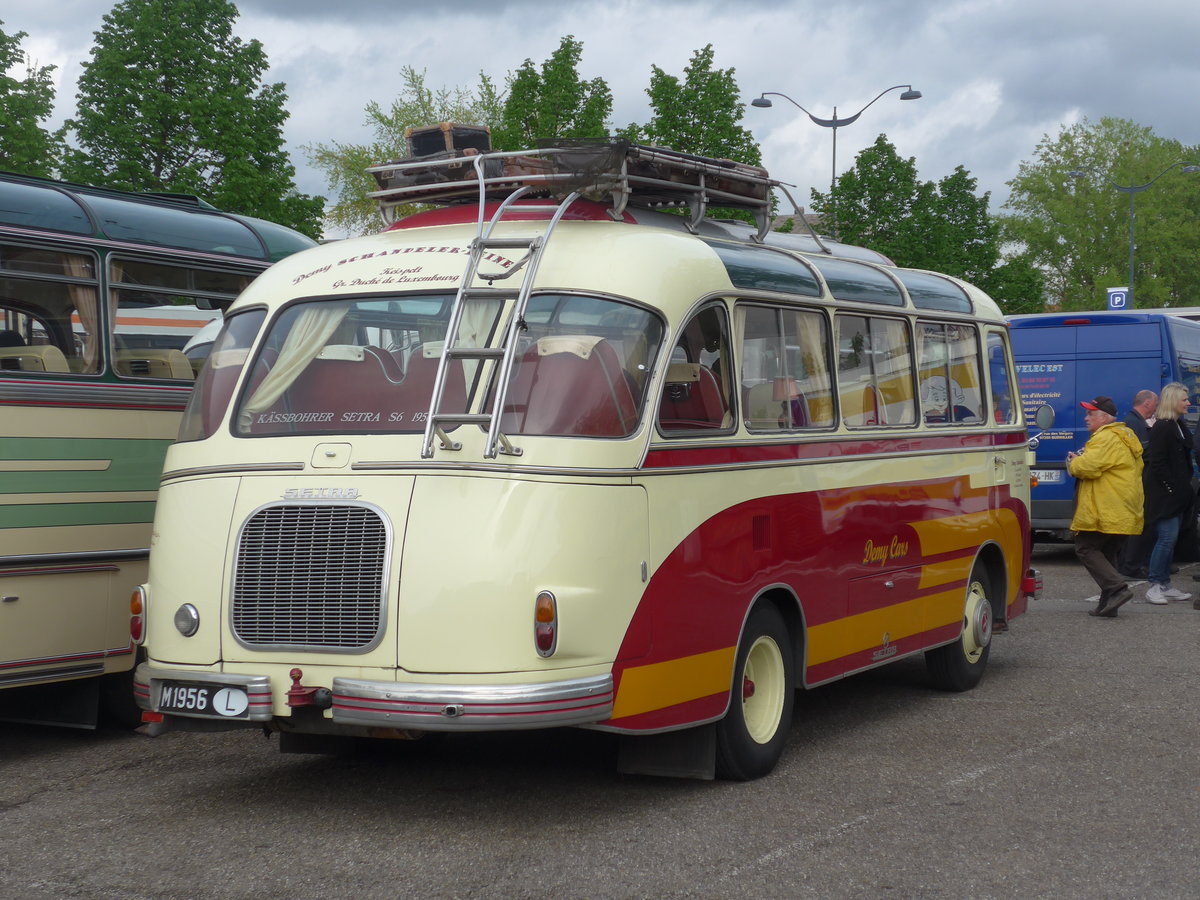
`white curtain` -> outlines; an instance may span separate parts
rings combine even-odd
[[[287,390],[326,344],[341,323],[349,310],[345,307],[326,307],[312,306],[301,312],[283,344],[277,361],[242,409],[239,418],[239,427],[245,429],[249,427],[255,415],[271,407]]]

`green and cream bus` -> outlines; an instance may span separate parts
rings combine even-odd
[[[96,722],[100,699],[110,694],[129,717],[128,682],[136,651],[129,634],[128,598],[133,587],[145,580],[152,519],[162,461],[204,358],[184,351],[191,336],[212,320],[273,261],[315,244],[305,236],[268,222],[221,213],[193,197],[131,194],[0,172],[0,717],[89,726]]]

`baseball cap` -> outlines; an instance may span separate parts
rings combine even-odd
[[[1117,415],[1117,409],[1113,400],[1106,396],[1097,396],[1091,402],[1085,401],[1080,403],[1081,407],[1090,410],[1097,410],[1102,411],[1114,417]]]

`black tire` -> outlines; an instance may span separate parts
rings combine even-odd
[[[992,627],[992,610],[989,585],[983,565],[977,564],[968,583],[962,622],[962,630],[959,639],[950,644],[927,651],[925,655],[927,670],[932,683],[939,690],[961,692],[974,688],[983,677],[990,653]]]
[[[720,778],[744,781],[764,776],[773,770],[781,756],[788,737],[794,701],[794,655],[791,637],[779,611],[767,602],[755,607],[748,620],[737,651],[729,710],[717,725],[716,772]]]

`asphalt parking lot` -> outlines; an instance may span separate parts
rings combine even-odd
[[[582,731],[466,736],[383,747],[347,757],[283,756],[259,733],[141,735],[0,725],[0,898],[197,898],[587,897],[1191,898],[1200,893],[1200,614],[1188,603],[1148,606],[1142,584],[1114,621],[1086,616],[1095,589],[1067,548],[1039,545],[1035,562],[1046,573],[1045,595],[996,642],[984,683],[964,695],[931,691],[919,657],[798,696],[790,743],[776,772],[747,784],[693,782],[618,775],[612,736]],[[1175,577],[1189,590],[1194,564]]]

